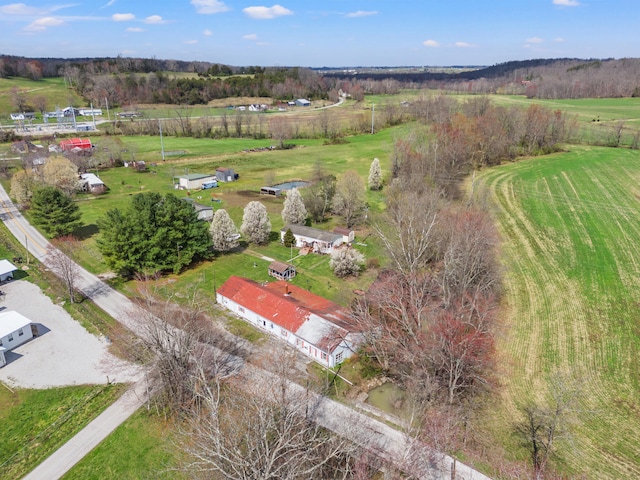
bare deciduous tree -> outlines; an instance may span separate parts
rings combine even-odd
[[[181,446],[188,456],[185,468],[191,475],[202,475],[208,478],[212,473],[233,479],[287,480],[317,478],[347,479],[351,477],[358,450],[348,439],[338,437],[317,425],[313,420],[319,397],[290,387],[286,377],[275,375],[262,378],[233,379],[223,384],[214,382],[200,391],[197,412],[189,423],[190,428],[181,433]],[[291,358],[279,359],[282,369],[290,368]]]
[[[80,274],[80,268],[71,257],[76,250],[80,248],[79,241],[72,236],[65,236],[59,238],[47,248],[47,264],[53,273],[60,278],[65,283],[71,304],[76,302],[76,286],[77,280]]]
[[[577,421],[579,410],[579,403],[582,393],[582,388],[580,380],[573,376],[557,371],[550,380],[550,394],[547,402],[539,402],[532,401],[521,408],[524,417],[514,428],[516,434],[524,446],[530,453],[536,480],[544,479],[550,458],[556,453],[558,440],[569,439]]]

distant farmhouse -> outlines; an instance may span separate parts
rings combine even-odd
[[[216,175],[206,174],[194,173],[177,177],[179,181],[177,185],[179,189],[194,190],[201,189],[204,183],[216,182]]]
[[[348,310],[331,301],[284,281],[279,281],[263,284],[244,278],[232,276],[219,288],[216,294],[218,303],[252,324],[288,343],[318,363],[332,368],[352,355],[363,338],[360,334]]]
[[[343,233],[336,233],[305,226],[291,224],[285,226],[280,232],[281,242],[284,242],[284,237],[289,228],[295,237],[295,247],[300,248],[309,248],[315,253],[330,254],[336,248],[345,243],[348,243]]]
[[[306,99],[298,99],[296,100],[295,101],[295,106],[305,107],[309,107],[311,104],[312,103],[308,100]]]
[[[19,313],[14,311],[2,311],[0,314],[0,367],[4,366],[7,362],[6,361],[5,353],[33,338],[32,323],[30,320]]]

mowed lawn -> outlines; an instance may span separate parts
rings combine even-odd
[[[519,414],[518,408],[530,399],[543,400],[548,393],[548,381],[557,372],[569,373],[582,382],[578,420],[572,441],[559,443],[559,465],[569,474],[585,474],[587,478],[640,478],[640,472],[640,236],[640,151],[623,149],[573,147],[571,152],[506,165],[484,172],[479,179],[493,195],[497,207],[495,214],[502,234],[501,257],[505,268],[504,333],[498,339],[499,358],[503,367],[503,403],[493,415],[498,419],[496,431],[512,449],[515,442],[508,432]]]

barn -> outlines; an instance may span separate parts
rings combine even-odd
[[[69,139],[64,139],[60,141],[60,148],[64,151],[90,151],[93,147],[91,140],[87,138],[83,139],[79,138],[71,138]]]

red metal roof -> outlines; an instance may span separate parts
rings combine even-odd
[[[76,148],[84,149],[88,149],[92,148],[92,144],[90,139],[86,138],[87,139],[75,138],[69,139],[64,139],[60,141],[60,147],[64,150],[70,150]]]
[[[232,276],[216,291],[221,295],[256,313],[291,332],[295,333],[308,318],[311,312],[328,320],[337,326],[353,332],[354,326],[347,311],[338,304],[284,281],[277,281],[265,284],[261,284],[246,278]]]

